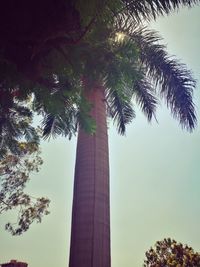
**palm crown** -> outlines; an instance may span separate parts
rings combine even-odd
[[[194,106],[192,99],[193,90],[195,86],[195,82],[185,65],[181,64],[174,58],[168,56],[165,45],[158,44],[161,39],[155,31],[150,30],[143,25],[143,21],[148,21],[177,9],[182,6],[190,7],[200,2],[196,0],[173,0],[169,1],[153,0],[139,1],[135,0],[101,1],[88,1],[87,5],[80,0],[68,3],[63,0],[60,0],[56,10],[57,18],[52,21],[58,25],[51,29],[51,36],[45,28],[48,24],[44,22],[44,32],[36,42],[34,38],[37,34],[37,28],[30,28],[30,34],[26,38],[20,25],[24,23],[23,19],[27,19],[27,25],[29,25],[28,17],[20,17],[20,12],[24,12],[26,8],[34,20],[37,14],[32,12],[25,3],[22,9],[19,5],[18,11],[20,19],[16,21],[16,29],[21,30],[20,35],[13,34],[13,43],[6,46],[8,37],[12,34],[12,25],[6,25],[10,27],[9,36],[3,30],[1,48],[1,58],[0,62],[2,78],[0,94],[7,92],[6,101],[1,103],[1,132],[6,130],[7,122],[14,119],[12,113],[16,106],[16,100],[20,101],[25,100],[33,93],[33,110],[43,115],[43,124],[44,138],[52,135],[63,134],[70,137],[77,129],[77,124],[91,132],[95,132],[95,124],[89,113],[91,106],[84,97],[85,80],[90,88],[94,82],[104,85],[108,113],[117,123],[118,131],[123,135],[127,123],[131,122],[135,115],[133,107],[135,100],[150,121],[155,114],[158,97],[164,98],[174,117],[178,119],[181,125],[190,131],[195,127],[196,121]],[[33,51],[20,50],[21,55],[20,62],[18,57],[10,54],[13,49],[17,49],[16,42],[23,47],[25,42],[30,42]],[[116,36],[118,32],[126,34],[122,42],[116,42]],[[11,112],[6,115],[6,121],[3,114],[5,103],[9,104],[8,108]],[[48,2],[49,12],[53,10],[55,3]],[[12,1],[8,1],[2,9],[5,12]],[[60,24],[59,15],[62,10],[63,28]],[[37,6],[40,2],[34,1],[32,10]],[[40,13],[45,7],[45,1],[40,7]],[[18,94],[12,94],[13,90],[18,87]],[[72,17],[65,18],[73,9]],[[40,18],[42,23],[46,16]],[[56,35],[52,35],[55,27]],[[6,27],[2,23],[0,27]],[[71,21],[75,23],[73,27]]]
[[[125,17],[121,16],[116,18],[114,28],[99,29],[96,26],[96,31],[92,31],[79,45],[71,46],[68,51],[65,78],[70,85],[73,92],[77,92],[75,96],[70,94],[70,89],[64,93],[67,97],[67,107],[66,112],[70,112],[70,116],[58,114],[47,114],[44,120],[44,135],[57,134],[71,134],[71,130],[76,131],[78,122],[85,129],[90,131],[94,130],[92,118],[89,117],[90,106],[84,96],[84,90],[95,88],[95,84],[100,84],[104,86],[105,90],[105,99],[107,106],[107,113],[117,124],[118,132],[124,135],[126,125],[136,116],[133,108],[135,100],[141,108],[149,121],[154,117],[159,97],[164,98],[174,117],[178,119],[182,127],[191,130],[195,127],[196,121],[194,105],[192,99],[193,90],[195,86],[195,82],[186,66],[168,55],[164,45],[158,44],[161,39],[156,32],[148,29],[130,17]],[[117,33],[123,34],[123,40],[117,40]],[[60,96],[60,91],[56,90],[51,97]],[[66,128],[62,126],[71,115],[71,120],[66,123]],[[73,126],[69,129],[69,125]],[[76,102],[76,109],[74,105]]]

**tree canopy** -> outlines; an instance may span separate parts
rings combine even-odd
[[[144,267],[181,267],[185,266],[190,267],[196,267],[200,266],[200,253],[196,252],[194,252],[193,248],[189,247],[188,245],[184,245],[172,239],[168,238],[161,241],[157,241],[154,247],[155,248],[150,248],[146,253],[146,258],[144,262]]]
[[[196,120],[192,96],[192,92],[195,86],[195,82],[190,73],[185,66],[167,54],[165,46],[159,44],[161,39],[157,33],[146,28],[143,22],[158,18],[157,16],[167,14],[184,6],[191,7],[200,2],[196,0],[144,1],[117,0],[101,1],[62,0],[56,1],[17,1],[10,0],[0,3],[0,31],[1,35],[0,54],[0,93],[1,99],[0,112],[1,116],[0,120],[1,132],[6,131],[12,135],[12,129],[7,125],[11,120],[16,120],[16,114],[30,116],[35,112],[42,115],[44,119],[42,125],[45,137],[52,135],[63,134],[69,137],[76,132],[78,124],[91,133],[95,131],[95,125],[89,114],[90,106],[84,98],[82,93],[85,85],[82,77],[87,77],[88,82],[101,80],[107,89],[108,114],[117,122],[119,133],[125,133],[125,125],[134,118],[135,114],[131,102],[134,96],[149,120],[155,116],[155,109],[158,101],[155,95],[159,95],[165,99],[173,114],[180,122],[183,127],[192,130],[195,126]],[[32,107],[20,112],[16,102],[26,101],[32,96]],[[123,42],[116,42],[116,34],[123,32],[126,36]],[[115,108],[117,103],[118,109]]]

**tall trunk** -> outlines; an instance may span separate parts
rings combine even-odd
[[[110,225],[109,192],[109,172],[108,149],[108,142],[106,118],[106,108],[104,98],[104,91],[100,86],[86,95],[88,99],[93,105],[91,114],[96,121],[97,127],[95,135],[89,135],[80,129],[78,137],[75,173],[72,218],[71,241],[69,267],[111,267],[110,250]]]

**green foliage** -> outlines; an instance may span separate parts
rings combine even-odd
[[[94,17],[97,16],[98,12],[103,9],[102,8],[105,4],[106,1],[98,0],[93,1],[91,0],[86,0],[84,1],[79,0],[75,1],[75,6],[77,10],[78,10],[81,15],[81,21],[84,26],[87,26]]]
[[[89,103],[83,94],[80,99],[79,109],[77,115],[77,120],[80,127],[80,128],[84,129],[86,133],[90,134],[94,134],[96,130],[96,125],[95,121],[90,114],[90,112],[92,108],[92,103]]]
[[[10,152],[14,154],[19,154],[20,152],[18,146],[18,141],[24,139],[29,142],[34,142],[32,143],[38,144],[39,140],[39,137],[36,129],[31,125],[33,117],[32,110],[28,107],[31,100],[31,96],[27,97],[26,101],[20,101],[15,98],[19,92],[19,88],[9,89],[5,90],[4,88],[0,87],[0,144],[0,159],[5,155]]]
[[[110,0],[106,1],[92,0],[85,1],[75,0],[69,3],[62,0],[57,2],[44,0],[42,3],[31,1],[29,6],[25,1],[20,2],[17,8],[20,20],[16,20],[15,14],[9,10],[9,1],[1,6],[2,18],[7,14],[10,19],[7,26],[9,30],[8,34],[14,42],[6,46],[8,35],[2,34],[3,41],[0,45],[0,73],[1,77],[0,92],[1,97],[0,110],[0,127],[9,133],[10,139],[5,142],[15,142],[17,125],[13,120],[13,112],[16,108],[17,101],[25,101],[31,94],[33,99],[33,105],[30,109],[44,117],[42,124],[45,138],[51,135],[55,136],[62,134],[70,138],[76,132],[78,124],[88,132],[93,133],[95,129],[95,125],[89,113],[89,109],[84,109],[85,101],[82,93],[85,89],[82,83],[83,76],[90,85],[96,82],[105,86],[109,113],[117,123],[118,131],[123,134],[126,126],[134,117],[133,100],[137,102],[149,121],[154,117],[157,103],[156,94],[164,98],[171,110],[173,116],[179,120],[181,125],[191,131],[195,126],[196,118],[192,98],[192,94],[195,83],[190,73],[184,65],[169,57],[164,46],[159,44],[160,37],[154,32],[143,27],[142,20],[148,20],[166,14],[183,6],[192,6],[200,1],[195,0],[147,1]],[[18,137],[33,137],[33,129],[20,125],[27,129],[18,133]],[[116,40],[116,33],[124,33],[124,40],[120,42]],[[36,22],[31,28],[31,20]],[[5,119],[3,112],[8,114]],[[2,21],[0,29],[4,27]],[[21,112],[17,111],[19,118]],[[37,11],[39,16],[37,20]]]
[[[40,152],[37,144],[32,142],[17,142],[16,145],[18,148],[18,154],[8,152],[0,162],[0,214],[4,213],[7,211],[15,209],[18,210],[17,218],[17,222],[12,224],[8,222],[5,227],[12,235],[19,235],[28,230],[30,226],[34,221],[41,222],[43,216],[48,214],[48,207],[50,201],[46,198],[35,198],[25,193],[24,190],[32,172],[38,172],[40,167],[43,162],[40,156]]]
[[[163,15],[167,15],[176,10],[176,11],[180,9],[180,7],[186,6],[187,7],[191,7],[199,3],[199,0],[147,0],[140,1],[134,0],[136,1],[128,0],[122,0],[122,2],[126,4],[126,10],[130,16],[131,15],[136,21],[140,22],[143,20],[148,21],[154,19],[155,19],[159,16]]]
[[[149,248],[151,249],[146,252],[146,258],[144,262],[144,267],[199,267],[200,265],[200,253],[194,252],[194,250],[190,247],[189,246],[178,243],[174,240],[173,240],[169,238],[161,241],[157,241],[155,245],[155,248]]]

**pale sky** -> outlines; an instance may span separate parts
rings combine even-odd
[[[149,125],[141,112],[137,109],[137,117],[128,128],[126,137],[119,136],[110,122],[109,129],[111,198],[111,229],[112,267],[131,267],[142,266],[145,251],[158,240],[169,237],[193,247],[196,251],[200,251],[200,235],[199,231],[200,219],[200,140],[199,127],[191,134],[181,129],[177,121],[171,118],[169,111],[162,105],[159,110],[157,116],[159,123],[153,122]],[[75,160],[76,138],[69,141],[63,138],[59,138],[50,142],[42,143],[42,155],[45,162],[40,173],[32,177],[27,189],[33,196],[48,196],[51,200],[50,215],[46,216],[41,224],[33,224],[29,231],[19,237],[13,237],[8,233],[4,231],[4,225],[12,215],[6,214],[0,216],[0,263],[8,262],[11,258],[27,262],[30,267],[68,267],[73,180],[73,175]],[[197,89],[195,93],[195,100],[199,118],[200,96],[200,65],[199,60],[200,36],[199,32],[200,26],[200,6],[190,10],[185,9],[178,13],[165,18],[158,19],[152,27],[157,29],[162,35],[170,53],[175,55],[193,71],[194,76],[198,81]]]

